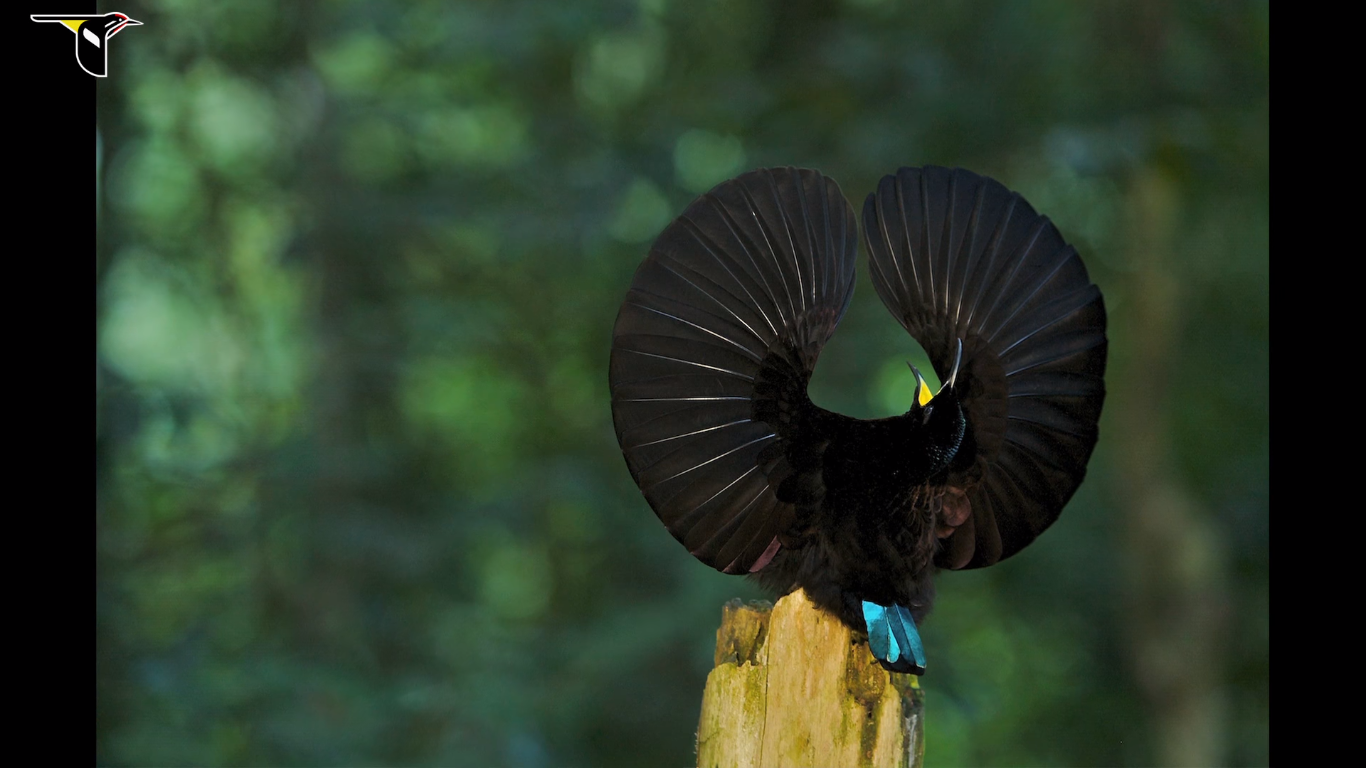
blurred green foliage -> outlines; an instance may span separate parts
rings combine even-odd
[[[898,165],[954,164],[999,178],[1052,217],[1082,253],[1111,310],[1111,379],[1149,375],[1130,366],[1134,279],[1145,263],[1134,201],[1148,178],[1165,184],[1173,237],[1157,270],[1175,287],[1165,457],[1221,544],[1228,627],[1217,660],[1223,702],[1222,763],[1267,763],[1268,11],[1266,3],[761,2],[750,0],[320,2],[148,0],[117,5],[147,25],[121,41],[98,103],[100,202],[97,266],[97,763],[115,765],[687,765],[722,601],[757,589],[697,564],[655,520],[622,464],[611,427],[605,372],[611,326],[629,280],[655,234],[701,190],[742,170],[767,165],[813,166],[838,179],[854,206]],[[1121,396],[1112,396],[1089,478],[1058,524],[1024,553],[990,570],[943,575],[938,607],[923,629],[929,657],[927,738],[929,765],[1150,765],[1158,754],[1124,613]],[[886,313],[861,273],[857,295],[812,384],[816,401],[856,416],[889,415],[910,403],[907,360],[922,354]]]

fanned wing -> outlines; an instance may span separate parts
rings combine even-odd
[[[729,574],[758,571],[771,560],[802,502],[820,494],[818,444],[805,438],[801,415],[810,407],[804,391],[818,356],[853,295],[857,233],[855,214],[834,181],[810,169],[759,169],[723,183],[695,201],[663,231],[635,275],[615,324],[609,374],[615,430],[632,475],[665,527],[698,559]]]
[[[1097,425],[1103,402],[1107,345],[1104,303],[1075,250],[1066,244],[1054,225],[1001,183],[965,170],[931,167],[903,169],[884,178],[864,206],[864,232],[870,255],[871,276],[878,296],[908,332],[925,348],[942,380],[952,365],[956,339],[963,339],[964,349],[960,379],[966,386],[963,402],[970,429],[972,463],[956,466],[948,484],[965,489],[972,512],[941,547],[935,562],[942,567],[971,568],[989,565],[1016,553],[1052,524],[1080,484],[1097,437]]]

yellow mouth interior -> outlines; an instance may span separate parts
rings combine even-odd
[[[933,396],[924,381],[922,380],[919,387],[918,400],[919,404],[923,406],[930,402]]]

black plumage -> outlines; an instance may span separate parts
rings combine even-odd
[[[820,351],[853,297],[857,229],[854,213],[834,181],[808,169],[760,169],[721,184],[695,201],[664,230],[637,271],[614,328],[610,375],[614,423],[630,471],[663,524],[696,558],[726,573],[751,573],[780,594],[803,587],[814,602],[860,632],[874,625],[868,606],[905,608],[919,622],[931,606],[935,569],[988,566],[1021,550],[1054,521],[1085,475],[1104,395],[1106,348],[1104,302],[1077,255],[1048,220],[998,182],[960,169],[906,168],[884,178],[864,205],[863,228],[873,282],[881,300],[926,351],[945,386],[932,399],[922,385],[903,415],[873,420],[853,419],[815,406],[805,392]],[[875,646],[874,653],[890,669],[921,672],[924,666],[897,659],[894,640],[891,656]]]

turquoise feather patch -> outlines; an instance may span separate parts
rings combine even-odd
[[[926,664],[922,642],[910,611],[898,604],[887,607],[867,601],[862,601],[862,608],[867,628],[869,646],[874,656],[886,667],[895,671],[923,674]]]

